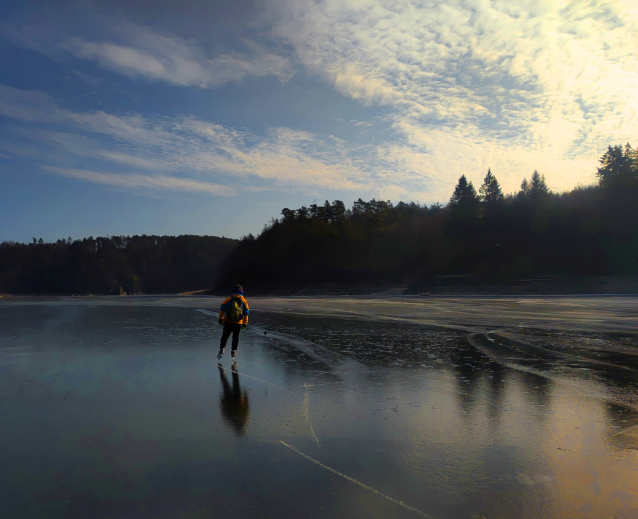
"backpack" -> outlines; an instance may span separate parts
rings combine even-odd
[[[226,317],[229,322],[239,322],[243,320],[243,302],[240,298],[232,297],[226,310]]]

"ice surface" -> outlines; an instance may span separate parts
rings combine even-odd
[[[127,517],[344,517],[521,518],[638,518],[638,399],[637,298],[251,298],[251,325],[241,336],[237,366],[232,366],[228,349],[219,368],[216,358],[220,329],[217,325],[218,298],[98,298],[18,299],[0,303],[0,518]]]

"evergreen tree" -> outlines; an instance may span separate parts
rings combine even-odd
[[[296,210],[296,217],[295,215],[296,221],[297,221],[303,224],[307,223],[309,221],[310,217],[309,211],[307,207],[306,206],[302,206],[302,207]]]
[[[333,216],[335,221],[339,221],[346,217],[346,211],[345,204],[339,200],[335,200],[332,205],[332,210]]]
[[[629,168],[634,177],[638,177],[638,149],[633,149],[628,142],[625,146],[625,156],[629,162]]]
[[[472,182],[467,180],[464,174],[459,179],[458,183],[450,200],[451,218],[454,226],[461,223],[463,225],[456,228],[458,232],[462,228],[469,233],[467,225],[478,220],[480,213],[480,201]]]
[[[521,189],[517,195],[518,198],[537,198],[550,193],[550,191],[546,183],[544,175],[539,174],[537,170],[535,170],[532,175],[529,181],[525,178],[523,180],[521,184]]]
[[[599,185],[606,186],[617,180],[635,177],[638,173],[638,157],[636,151],[632,149],[631,145],[627,143],[624,149],[619,145],[613,147],[610,145],[605,153],[599,160],[601,167],[597,168],[597,174],[599,181]]]
[[[484,181],[479,190],[479,199],[489,206],[503,200],[504,196],[499,183],[495,176],[492,174],[489,168],[484,180]]]
[[[471,181],[469,183],[466,177],[462,175],[459,180],[457,185],[450,200],[450,204],[452,207],[461,205],[472,204],[478,201],[478,197],[475,189]]]
[[[546,183],[544,175],[540,175],[536,169],[532,175],[529,184],[529,195],[532,197],[536,197],[545,195],[550,192],[548,187]]]
[[[284,208],[281,213],[283,217],[283,222],[290,223],[294,222],[295,218],[295,211],[288,208]]]

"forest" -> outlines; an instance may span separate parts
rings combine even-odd
[[[624,146],[610,146],[601,158],[597,173],[598,183],[561,193],[551,193],[542,175],[535,171],[529,179],[523,179],[519,192],[505,196],[495,175],[489,169],[478,191],[465,176],[461,176],[448,203],[428,206],[401,202],[395,205],[388,201],[358,199],[350,209],[341,201],[294,209],[283,208],[280,218],[272,220],[257,237],[247,235],[223,263],[219,289],[239,280],[246,286],[275,285],[280,284],[296,286],[312,283],[427,283],[438,276],[481,278],[487,282],[512,280],[541,275],[586,276],[624,276],[638,274],[638,154],[628,143]]]
[[[0,293],[17,294],[142,294],[174,293],[215,286],[223,261],[237,245],[237,240],[208,236],[181,235],[175,236],[131,236],[90,237],[79,240],[63,239],[47,244],[41,239],[26,244],[7,242],[0,244]]]
[[[0,246],[0,294],[147,294],[174,293],[206,289],[224,290],[239,282],[247,289],[263,286],[301,286],[315,283],[368,284],[427,283],[442,277],[471,277],[498,282],[544,275],[583,276],[630,276],[638,274],[638,153],[629,145],[608,147],[597,169],[598,183],[561,193],[551,193],[542,174],[535,171],[516,193],[504,195],[495,174],[489,169],[478,189],[462,175],[447,204],[423,204],[359,199],[349,208],[340,200],[293,209],[283,208],[280,218],[273,219],[258,236],[249,235],[239,240],[207,236],[116,236],[75,240],[68,238],[50,244],[34,238],[31,243],[3,242]]]

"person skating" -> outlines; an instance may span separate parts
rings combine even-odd
[[[221,304],[218,324],[224,327],[220,343],[220,347],[217,359],[221,361],[229,336],[233,335],[231,346],[231,355],[234,361],[236,355],[239,339],[240,330],[245,330],[248,324],[249,312],[249,307],[244,295],[243,289],[241,285],[236,285],[233,290],[232,294]]]

